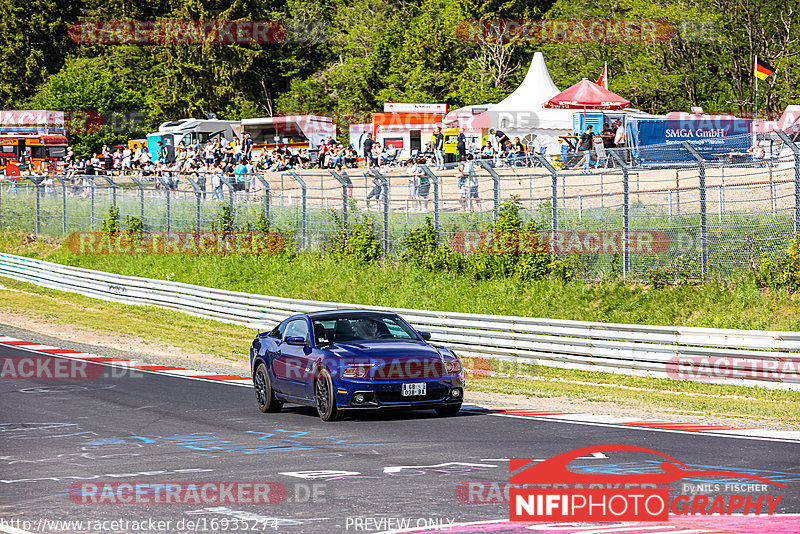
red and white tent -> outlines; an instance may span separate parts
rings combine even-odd
[[[585,78],[579,82],[548,100],[544,105],[545,108],[558,109],[582,109],[611,110],[626,108],[630,106],[630,101],[612,92]]]

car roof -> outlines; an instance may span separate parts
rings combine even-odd
[[[396,313],[387,311],[382,311],[358,309],[337,309],[333,310],[327,310],[307,313],[308,317],[312,319],[317,319],[347,317],[353,316],[354,317],[367,315],[372,316],[380,315],[381,316],[396,316]]]

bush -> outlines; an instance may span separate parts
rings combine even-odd
[[[425,268],[432,271],[439,271],[462,272],[465,264],[463,256],[446,245],[438,243],[438,234],[434,228],[430,217],[426,217],[422,228],[411,232],[401,241],[405,248],[401,254],[401,261]]]
[[[234,223],[235,216],[235,212],[228,203],[222,203],[219,210],[217,219],[218,221],[218,225],[216,229],[223,234],[229,234],[234,233],[237,229]],[[215,230],[213,223],[212,225],[212,230]]]
[[[762,287],[766,287],[775,289],[780,288],[786,288],[792,291],[800,290],[800,249],[798,246],[798,239],[794,238],[790,242],[785,254],[773,262],[766,254],[762,255],[761,262],[756,273],[756,281]]]
[[[346,259],[363,264],[376,261],[381,258],[382,247],[374,232],[374,224],[371,218],[363,213],[353,225],[345,224],[337,212],[331,209],[330,214],[336,228],[335,232],[331,235],[325,248],[325,253],[335,259]]]
[[[138,217],[134,216],[126,216],[124,220],[128,234],[133,235],[142,235],[144,228],[142,219]]]
[[[107,214],[107,219],[102,223],[101,232],[106,233],[112,235],[116,235],[119,231],[118,223],[119,215],[119,209],[115,209],[114,207],[110,207]]]

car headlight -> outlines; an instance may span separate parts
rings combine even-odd
[[[342,376],[348,378],[364,378],[367,374],[369,367],[364,365],[356,365],[354,366],[348,366],[343,372]]]
[[[458,374],[461,372],[462,368],[460,361],[456,360],[446,361],[445,366],[446,372],[449,374]]]

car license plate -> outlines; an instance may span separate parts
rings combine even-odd
[[[402,396],[422,396],[426,395],[426,383],[404,383],[402,389]]]

